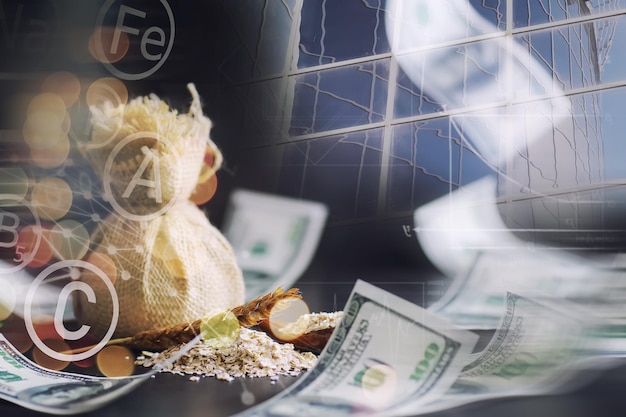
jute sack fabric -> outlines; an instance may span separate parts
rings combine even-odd
[[[182,201],[174,206],[163,215],[146,222],[136,222],[112,213],[93,234],[92,240],[97,243],[93,253],[109,256],[115,264],[116,275],[112,280],[119,303],[119,318],[114,335],[118,337],[129,336],[141,331],[195,320],[214,310],[223,310],[242,304],[244,288],[241,273],[235,262],[231,247],[218,229],[211,225],[202,211],[189,201]],[[95,290],[98,302],[90,304],[84,296],[75,297],[75,313],[80,322],[90,324],[99,336],[105,333],[110,326],[114,302],[102,279],[87,270],[80,279]]]
[[[83,153],[106,184],[110,184],[111,197],[118,205],[94,231],[91,237],[92,246],[86,260],[92,259],[107,275],[114,288],[113,294],[99,275],[86,268],[80,279],[94,289],[97,302],[90,302],[84,293],[76,290],[74,301],[75,314],[79,322],[90,326],[96,336],[105,335],[113,320],[114,305],[120,305],[114,337],[125,337],[141,331],[159,328],[197,319],[214,310],[222,310],[242,304],[244,300],[244,282],[232,248],[218,229],[211,225],[204,212],[188,199],[200,179],[214,174],[221,164],[221,153],[208,137],[211,125],[210,120],[202,115],[199,98],[194,87],[190,85],[193,101],[188,114],[179,114],[155,96],[137,98],[122,106],[114,107],[107,103],[92,109],[93,121],[92,141],[84,147]],[[207,146],[213,152],[215,163],[209,168],[202,165]],[[157,184],[161,193],[158,199],[154,192]],[[128,193],[132,180],[138,184]],[[145,214],[159,212],[157,216]],[[138,182],[138,170],[142,175]]]
[[[115,106],[109,101],[90,108],[92,115],[92,140],[83,146],[83,154],[110,189],[111,195],[104,196],[120,205],[122,209],[132,214],[142,215],[153,213],[177,200],[188,199],[195,188],[200,175],[205,176],[215,174],[222,162],[221,152],[208,136],[213,123],[202,112],[199,96],[193,85],[189,85],[193,100],[188,114],[180,114],[154,95],[135,98],[128,103]],[[134,186],[131,193],[125,195],[139,171],[144,181],[155,182],[154,174],[158,173],[158,189],[160,196],[154,196],[155,187]],[[206,148],[211,148],[215,158],[215,163],[208,172],[201,172]],[[158,167],[153,166],[158,161]]]

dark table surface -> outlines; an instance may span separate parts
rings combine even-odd
[[[282,377],[275,381],[264,378],[241,378],[228,382],[208,377],[193,382],[190,377],[160,372],[123,397],[97,410],[84,414],[96,417],[133,416],[160,417],[190,417],[209,416],[213,417],[230,416],[272,397],[296,382],[299,377]],[[576,382],[581,382],[579,387],[569,392],[553,395],[526,397],[511,397],[475,403],[433,414],[442,417],[460,416],[475,417],[572,417],[611,416],[622,417],[626,415],[626,359],[612,362],[601,371],[592,371],[576,374]],[[373,270],[353,275],[346,271],[334,269],[332,265],[316,265],[295,286],[300,288],[312,311],[330,311],[342,308],[350,293],[355,279],[360,278],[378,285],[422,305],[427,304],[429,283],[443,278],[430,268],[418,273],[387,270]],[[0,400],[0,417],[32,417],[44,414],[26,409],[6,401]],[[478,348],[488,343],[491,333],[482,332]]]
[[[190,417],[209,416],[214,417],[229,416],[252,406],[251,399],[257,403],[268,399],[296,381],[296,377],[283,377],[274,383],[265,378],[237,379],[231,382],[220,381],[213,378],[202,378],[196,382],[190,381],[188,377],[165,373],[161,373],[150,379],[129,394],[102,408],[84,415],[96,417],[139,416],[162,417]],[[480,402],[432,414],[443,417],[461,416],[474,417],[494,416],[519,417],[575,417],[608,416],[623,417],[626,413],[626,364],[619,364],[599,374],[594,373],[582,374],[578,378],[589,378],[589,382],[582,387],[565,394],[528,397],[508,398]],[[32,417],[45,415],[5,401],[0,401],[0,417]]]

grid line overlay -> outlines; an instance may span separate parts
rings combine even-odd
[[[570,103],[571,126],[567,132],[556,125],[552,130],[553,141],[566,143],[574,153],[575,167],[585,174],[573,174],[575,184],[562,184],[563,189],[573,185],[585,186],[602,179],[602,154],[599,93],[626,87],[626,79],[600,80],[609,56],[616,22],[625,20],[626,6],[623,2],[594,1],[590,10],[585,3],[541,0],[526,0],[526,17],[513,1],[470,1],[494,25],[492,30],[477,31],[468,23],[467,36],[416,46],[393,47],[401,43],[396,37],[401,35],[397,27],[385,34],[381,29],[383,20],[400,22],[402,16],[388,17],[385,2],[369,0],[343,2],[344,10],[339,10],[333,2],[298,0],[294,6],[288,63],[281,74],[267,74],[244,83],[267,83],[277,79],[284,80],[287,90],[278,106],[289,119],[283,119],[280,130],[270,142],[249,142],[246,149],[265,148],[280,149],[286,166],[275,180],[278,192],[302,198],[327,199],[345,214],[330,219],[336,224],[350,223],[358,219],[392,218],[410,215],[415,208],[434,195],[419,195],[430,182],[451,191],[476,178],[462,165],[435,168],[419,158],[443,144],[448,163],[476,164],[476,160],[484,160],[479,149],[466,147],[466,132],[438,127],[439,122],[466,117],[494,115],[543,102],[555,112],[560,110],[551,102],[565,96]],[[458,84],[462,97],[457,105],[445,103],[415,86],[428,84],[430,58],[442,51],[463,56],[463,74]],[[354,14],[353,23],[359,18],[364,28],[353,29],[355,38],[369,31],[370,47],[342,48],[336,21],[346,17],[346,9]],[[529,65],[526,60],[543,68],[553,80],[552,85],[538,85],[530,69],[526,75],[528,93],[517,97],[512,91],[519,80],[512,77],[511,65]],[[482,78],[509,86],[501,96],[485,102],[465,101],[474,92],[468,74],[480,73]],[[324,167],[333,167],[336,177],[355,172],[350,192],[338,204],[334,198],[339,194],[317,189],[330,186],[319,178]],[[498,52],[500,65],[490,68],[483,66],[477,53],[491,44],[507,45]],[[423,59],[422,84],[408,79],[405,61]],[[373,132],[382,139],[378,159],[368,165],[366,154],[376,148],[368,145],[368,136]],[[491,163],[484,166],[502,177],[509,175],[510,167]],[[348,146],[361,148],[349,151],[360,155],[359,160],[332,158],[332,154],[347,153]],[[501,179],[502,191],[514,200],[522,200],[524,195],[512,193],[512,185]],[[547,172],[545,167],[534,166],[526,154],[529,182],[534,170]],[[371,201],[362,202],[365,187],[377,189]],[[511,45],[525,50],[525,56],[513,56]],[[365,171],[376,179],[375,185],[364,180]],[[297,177],[297,187],[290,186],[287,177]],[[402,177],[402,188],[395,183]],[[525,187],[534,188],[530,181]],[[316,159],[313,154],[325,155]],[[583,141],[588,149],[583,152]]]

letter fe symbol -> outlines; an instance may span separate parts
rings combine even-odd
[[[96,23],[98,28],[113,26],[113,35],[110,44],[105,44],[102,39],[96,39],[96,46],[103,54],[106,47],[107,53],[116,54],[120,45],[120,37],[124,34],[130,37],[134,44],[138,44],[140,55],[145,61],[147,68],[143,66],[134,73],[124,67],[124,59],[116,63],[104,61],[104,64],[111,73],[119,78],[127,80],[140,80],[153,74],[165,63],[171,51],[175,36],[175,25],[174,18],[171,8],[166,0],[159,0],[167,17],[169,28],[160,27],[155,25],[146,27],[155,11],[148,12],[125,4],[119,4],[119,0],[107,0],[100,10]],[[162,21],[162,15],[159,15],[157,20]]]

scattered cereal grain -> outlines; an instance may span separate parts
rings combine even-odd
[[[265,333],[243,327],[238,340],[230,346],[218,349],[212,348],[203,343],[198,343],[173,363],[166,367],[161,371],[182,375],[207,376],[213,376],[221,380],[230,381],[238,377],[268,377],[273,380],[277,380],[280,375],[295,376],[313,367],[317,361],[317,357],[309,352],[302,353],[295,350],[293,344],[276,342]],[[142,356],[137,358],[136,364],[146,367],[151,367],[177,354],[183,345],[178,345],[159,353],[144,352]]]

